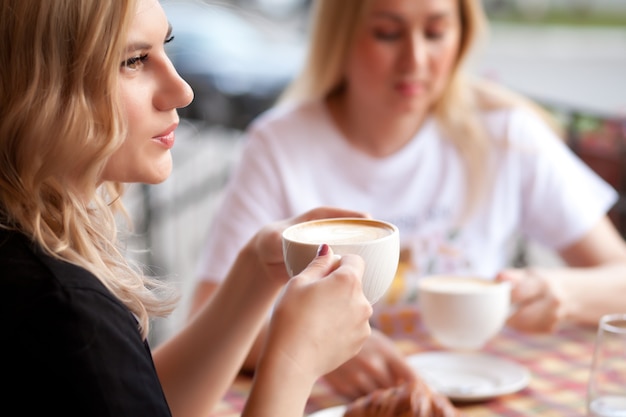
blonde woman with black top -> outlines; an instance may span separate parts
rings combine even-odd
[[[280,230],[294,221],[330,216],[361,215],[355,212],[321,208],[263,228],[241,250],[223,286],[184,329],[151,352],[147,339],[151,317],[165,316],[174,308],[177,297],[163,282],[145,276],[125,259],[116,232],[115,214],[122,210],[123,183],[138,182],[153,184],[164,181],[170,173],[178,118],[176,109],[188,105],[193,95],[188,85],[178,76],[163,48],[174,37],[158,0],[0,0],[0,290],[4,300],[0,308],[0,353],[4,386],[1,396],[3,408],[18,416],[207,416],[230,385],[264,321],[267,310],[277,302],[269,336],[264,347],[244,416],[301,416],[314,381],[355,354],[370,333],[368,321],[372,310],[361,290],[362,258],[345,255],[337,266],[327,245],[321,245],[317,259],[300,275],[289,281],[282,260]]]

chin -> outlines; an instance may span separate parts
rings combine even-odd
[[[153,185],[159,184],[163,182],[169,178],[172,171],[171,166],[167,168],[153,170],[147,173],[140,178],[138,182]]]
[[[151,171],[150,180],[145,182],[151,184],[158,184],[163,182],[168,179],[172,172],[173,166],[172,159],[168,151],[167,157],[155,165]]]
[[[171,173],[171,170],[166,173],[164,173],[160,175],[155,176],[149,183],[149,184],[153,184],[153,185],[162,183],[163,182],[169,178]]]
[[[405,116],[413,116],[417,113],[421,113],[425,111],[425,107],[423,102],[416,103],[414,102],[406,102],[397,106],[396,110],[397,110],[398,115]]]
[[[166,177],[164,178],[157,179],[153,179],[142,181],[140,182],[142,183],[150,185],[157,185],[162,183],[168,178]]]

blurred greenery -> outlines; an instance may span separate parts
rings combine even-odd
[[[626,6],[622,5],[618,7],[616,2],[612,5],[607,0],[606,5],[596,0],[566,0],[562,1],[534,0],[482,0],[490,20],[500,22],[537,25],[556,25],[610,27],[617,27],[626,29]]]
[[[577,132],[582,133],[596,131],[601,127],[603,121],[601,118],[588,115],[580,115],[574,119],[574,128]]]

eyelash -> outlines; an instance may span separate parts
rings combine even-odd
[[[147,61],[148,57],[148,54],[143,54],[129,58],[126,60],[122,62],[122,67],[125,67],[133,69],[132,67],[139,63],[143,63]],[[164,41],[164,44],[170,43],[174,38],[174,36],[172,35]]]
[[[428,40],[429,39],[434,40],[438,40],[444,37],[444,35],[443,31],[434,31],[427,33]]]
[[[135,68],[133,68],[136,64],[141,63],[143,64],[148,58],[148,54],[141,54],[143,55],[136,56],[129,58],[122,63],[122,67],[133,69]]]
[[[375,37],[380,40],[382,41],[386,41],[388,42],[396,40],[401,37],[399,32],[395,32],[391,33],[391,32],[378,31],[376,32],[375,33]]]
[[[402,35],[398,32],[391,33],[379,32],[375,32],[375,36],[378,40],[386,42],[392,42],[398,40]],[[441,31],[433,31],[431,32],[427,32],[426,35],[427,39],[432,40],[437,40],[441,39],[444,35]]]

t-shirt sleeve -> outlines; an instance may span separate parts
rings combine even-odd
[[[509,129],[509,137],[521,153],[523,172],[522,199],[523,204],[522,223],[522,232],[527,236],[551,248],[558,249],[568,246],[584,236],[610,209],[617,201],[618,196],[616,191],[587,165],[538,117],[526,111],[517,111],[513,113]]]
[[[210,227],[203,247],[200,252],[196,275],[199,280],[222,282],[241,248],[265,225],[285,216],[284,205],[277,196],[281,195],[280,183],[277,179],[278,173],[276,168],[275,157],[260,130],[252,129],[247,135],[240,160],[233,171]]]

